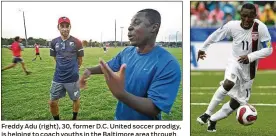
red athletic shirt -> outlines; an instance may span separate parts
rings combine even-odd
[[[15,41],[15,42],[12,43],[11,48],[12,52],[14,57],[21,57],[21,50],[20,43]]]
[[[35,49],[36,53],[39,53],[39,45],[35,45]]]

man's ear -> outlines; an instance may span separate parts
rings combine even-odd
[[[155,33],[159,31],[160,24],[157,23],[153,24],[152,29],[152,31],[150,32]]]

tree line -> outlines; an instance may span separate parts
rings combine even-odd
[[[95,41],[94,42],[91,38],[89,41],[85,40],[82,40],[82,45],[85,47],[103,47],[104,45],[108,45],[110,47],[122,47],[130,45],[130,42],[128,41],[123,41],[122,43],[117,41],[106,41],[102,43]],[[29,46],[26,46],[26,39],[22,38],[22,42],[23,46],[27,47],[33,47],[35,43],[37,43],[44,47],[49,47],[51,41],[49,41],[45,39],[41,38],[36,38],[30,37],[27,39],[28,45]],[[160,44],[165,47],[182,47],[182,42],[161,42],[163,41],[157,43]],[[14,38],[5,38],[1,37],[1,47],[5,47],[12,44],[14,42]]]

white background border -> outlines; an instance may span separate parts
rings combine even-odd
[[[188,1],[184,0],[182,4],[183,4],[183,28],[182,34],[183,48],[183,68],[182,79],[183,85],[182,83],[183,89],[183,121],[163,121],[160,123],[169,123],[169,122],[177,124],[181,123],[182,132],[181,133],[182,136],[189,136],[190,134],[190,1]],[[34,121],[37,123],[41,122],[42,123],[46,123],[49,121]],[[113,121],[105,121],[105,123],[116,123]],[[89,124],[93,124],[97,122],[90,121]],[[156,124],[159,122],[148,122],[149,124],[156,123]],[[70,123],[67,121],[60,121],[64,123]],[[143,120],[143,124],[144,124],[148,123],[144,121]],[[12,123],[12,121],[8,121],[7,123]],[[20,121],[22,123],[27,121]],[[1,5],[2,7],[2,3],[1,1]],[[3,123],[3,121],[0,122]],[[13,122],[16,123],[16,121]],[[1,51],[0,54],[1,56]],[[65,131],[67,130],[62,130]],[[136,130],[139,131],[141,130]],[[1,116],[1,112],[0,114]]]

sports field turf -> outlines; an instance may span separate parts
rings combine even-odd
[[[1,106],[2,112],[1,116],[2,120],[51,120],[52,118],[50,113],[48,104],[49,96],[49,91],[54,72],[55,64],[53,58],[49,56],[49,48],[40,48],[42,60],[37,59],[36,61],[32,61],[35,53],[33,48],[25,48],[22,53],[27,69],[33,73],[28,76],[24,74],[20,65],[6,71],[2,72]],[[108,89],[103,75],[96,75],[91,77],[88,83],[88,89],[81,91],[81,105],[78,120],[113,120],[114,116],[114,113],[117,101]],[[110,48],[107,54],[105,55],[102,48],[84,48],[85,56],[83,59],[83,64],[80,71],[81,75],[86,67],[94,66],[98,64],[99,57],[103,58],[106,62],[124,48]],[[176,101],[173,106],[171,113],[170,115],[163,114],[163,120],[182,120],[182,83],[181,83]],[[60,116],[62,120],[70,120],[72,117],[72,103],[67,94],[66,97],[60,100],[59,104],[60,106]],[[10,64],[12,60],[11,51],[5,48],[2,48],[2,68]],[[182,68],[182,48],[170,48],[169,50],[178,60]]]
[[[203,113],[206,109],[214,93],[219,86],[219,82],[223,79],[225,73],[221,72],[208,72],[210,71],[202,72],[197,72],[193,71],[191,74],[191,135],[194,136],[257,136],[276,136],[276,122],[275,118],[276,112],[276,83],[275,79],[276,71],[258,71],[255,81],[254,80],[251,96],[249,103],[253,104],[257,110],[258,114],[257,120],[254,125],[248,126],[244,126],[240,125],[236,119],[236,112],[233,112],[232,115],[225,119],[218,122],[217,125],[217,133],[211,133],[207,132],[207,125],[203,126],[199,125],[196,121],[196,118]],[[228,96],[224,99],[224,103],[229,100]],[[219,105],[217,109],[221,108],[222,105]]]

